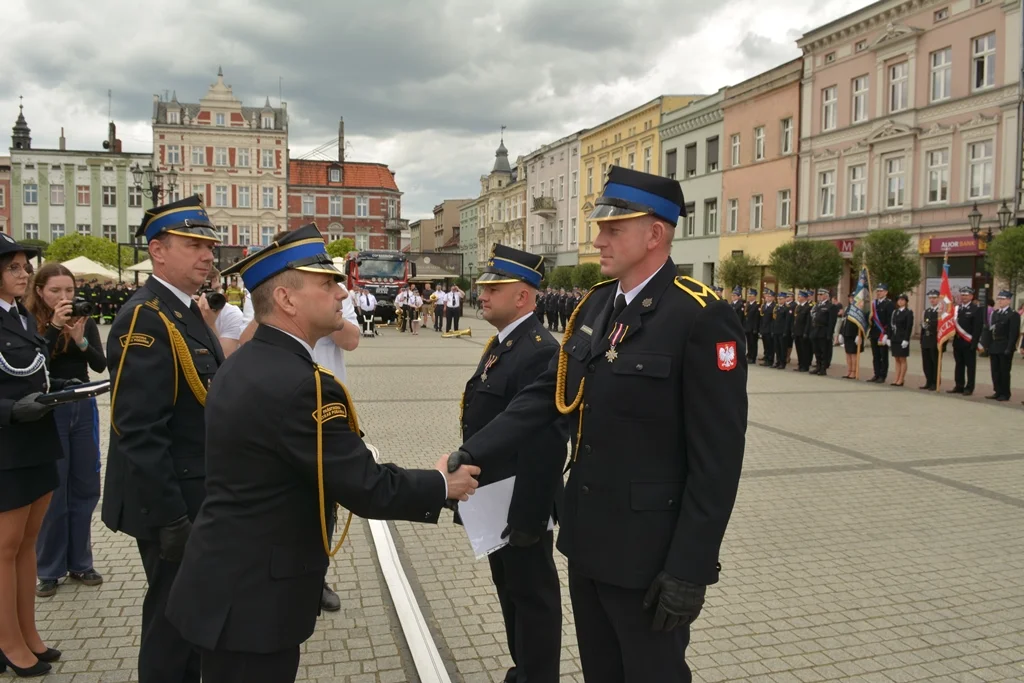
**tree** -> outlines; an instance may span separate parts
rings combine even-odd
[[[740,253],[731,256],[721,261],[717,270],[719,279],[724,286],[731,287],[739,286],[744,288],[758,285],[760,280],[760,271],[761,265],[756,258]]]
[[[801,286],[805,285],[807,289],[830,288],[835,287],[842,275],[843,269],[843,258],[837,246],[833,242],[819,241],[809,241],[811,259],[804,283],[796,283]]]
[[[921,279],[918,256],[910,250],[911,236],[900,229],[882,229],[870,232],[854,252],[854,264],[865,263],[868,267],[873,284],[882,283],[886,284],[891,297],[894,298],[900,294],[908,292],[919,284]]]
[[[355,251],[355,244],[353,239],[349,238],[341,238],[339,239],[328,243],[326,250],[327,252],[332,258],[345,257],[349,251]]]
[[[788,285],[801,288],[811,287],[808,280],[812,263],[813,242],[806,240],[787,242],[774,249],[769,256],[769,265],[779,285]]]
[[[570,266],[558,266],[549,273],[546,285],[556,289],[563,288],[571,288],[573,285],[573,275],[574,267]]]
[[[454,282],[455,285],[465,292],[469,290],[471,285],[469,279],[461,276],[456,278]]]
[[[986,263],[989,269],[998,277],[1007,281],[1010,291],[1016,292],[1020,286],[1024,284],[1024,226],[1014,226],[1007,229],[995,237],[988,245]]]
[[[18,241],[19,244],[26,246],[36,247],[40,249],[40,253],[43,258],[47,258],[47,252],[50,244],[44,240],[36,239],[23,239]]]
[[[574,268],[571,277],[573,285],[579,287],[584,290],[588,290],[603,279],[600,269],[600,265],[596,263],[586,263],[578,265]]]
[[[46,258],[50,261],[63,262],[81,256],[86,257],[100,264],[116,269],[118,265],[118,245],[106,239],[93,236],[74,234],[56,239],[48,248]],[[135,250],[130,247],[121,247],[120,265],[124,267],[134,265],[136,261]]]

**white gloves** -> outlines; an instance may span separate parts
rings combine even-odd
[[[855,342],[858,346],[861,342],[861,338],[858,334],[855,340]]]
[[[839,334],[838,337],[838,344],[842,345],[843,343],[844,345],[844,338],[842,334]]]
[[[901,345],[902,348],[908,348],[909,346],[909,341],[904,340]]]

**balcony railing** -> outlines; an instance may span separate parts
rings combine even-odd
[[[557,211],[555,201],[553,196],[542,196],[538,197],[533,197],[532,212],[539,215],[555,215]]]
[[[560,245],[554,244],[535,244],[528,249],[534,253],[545,255],[554,254],[558,253]]]
[[[594,247],[592,243],[584,243],[579,245],[579,254],[584,255],[591,255],[600,253],[598,249]]]
[[[403,231],[409,229],[409,222],[407,219],[393,218],[387,218],[385,222],[385,231]]]

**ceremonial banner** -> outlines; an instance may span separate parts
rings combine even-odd
[[[863,339],[867,334],[869,324],[868,320],[871,309],[871,293],[868,273],[866,267],[862,267],[854,295],[854,302],[848,307],[847,314],[848,320],[854,323],[860,331],[860,334]]]
[[[940,347],[956,334],[956,308],[948,277],[949,264],[945,263],[943,269],[939,299],[939,317],[937,337]]]

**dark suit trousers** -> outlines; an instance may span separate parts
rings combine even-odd
[[[813,351],[811,341],[807,336],[801,336],[796,338],[797,351],[798,355],[798,363],[799,367],[808,371],[812,363]]]
[[[921,348],[923,370],[926,380],[926,385],[932,387],[936,386],[937,372],[938,348]]]
[[[447,318],[446,332],[450,332],[459,329],[460,309],[457,307],[448,307],[447,310],[448,320]]]
[[[824,372],[829,367],[829,361],[830,349],[832,345],[832,340],[827,336],[822,338],[815,338],[811,340],[816,358],[816,365],[815,369],[820,372]]]
[[[200,683],[200,658],[198,650],[184,639],[166,617],[165,612],[170,591],[180,564],[160,559],[158,541],[136,539],[147,579],[148,587],[143,603],[142,624],[142,635],[138,663],[139,683]]]
[[[567,323],[567,314],[563,311],[559,311],[559,318],[560,328],[558,329],[564,330]]]
[[[746,331],[747,347],[747,355],[749,363],[755,363],[757,359],[758,333],[753,331]]]
[[[692,675],[685,661],[685,652],[689,639],[689,627],[681,627],[668,632],[651,630],[655,609],[643,610],[645,590],[627,589],[595,581],[576,572],[570,562],[569,585],[584,679],[589,683],[691,683]]]
[[[961,346],[954,342],[953,347],[953,354],[955,362],[955,387],[969,391],[974,391],[976,373],[977,351],[967,346]]]
[[[871,339],[871,345],[873,360],[874,377],[884,379],[887,377],[889,362],[889,351],[888,347],[880,345],[877,340]]]
[[[561,646],[561,626],[562,620],[559,578],[553,557],[553,531],[548,531],[534,545],[524,548],[507,546],[488,556],[492,577],[503,613],[509,652],[514,664],[505,679],[506,683],[558,683]]]
[[[774,365],[779,366],[784,366],[786,361],[786,338],[784,334],[774,334]]]
[[[435,316],[434,327],[435,331],[441,332],[444,319],[445,306],[443,305],[435,305],[434,312]]]
[[[762,340],[763,353],[764,363],[768,365],[772,365],[774,358],[774,337],[770,334],[762,334],[761,338]]]
[[[202,650],[202,675],[203,683],[291,683],[295,682],[300,657],[299,646],[268,654]]]
[[[1010,378],[1013,356],[1013,354],[998,353],[990,355],[991,372],[993,384],[993,393],[998,396],[1008,398],[1011,396],[1010,383]]]

